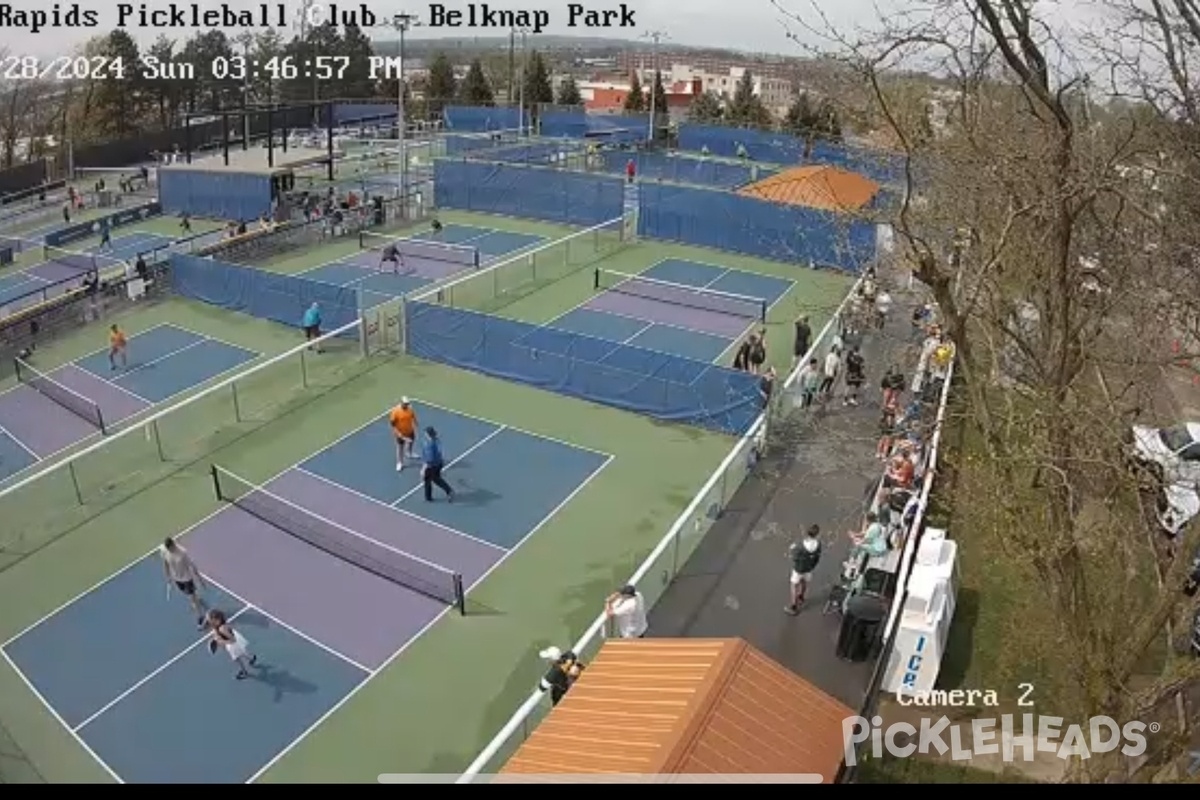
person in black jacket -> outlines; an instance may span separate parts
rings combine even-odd
[[[806,591],[811,582],[812,574],[820,561],[821,553],[820,530],[818,525],[812,525],[807,530],[801,540],[790,547],[788,555],[792,565],[790,582],[791,592],[790,603],[784,608],[787,614],[796,615],[805,598]]]
[[[882,407],[899,406],[899,396],[905,387],[905,378],[896,365],[890,365],[881,380],[882,402]]]
[[[563,652],[558,647],[549,647],[538,654],[552,664],[538,685],[541,692],[550,691],[552,705],[557,705],[581,673],[585,666],[579,661],[577,656],[571,651]]]

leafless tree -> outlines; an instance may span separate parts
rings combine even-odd
[[[1125,719],[1158,707],[1200,675],[1192,658],[1150,658],[1172,623],[1190,619],[1191,602],[1179,591],[1190,557],[1167,562],[1161,583],[1150,580],[1146,537],[1156,535],[1141,508],[1145,498],[1122,461],[1129,421],[1162,401],[1162,373],[1176,357],[1169,345],[1195,321],[1195,225],[1182,225],[1174,200],[1194,190],[1196,125],[1189,60],[1200,24],[1189,0],[1131,0],[1106,8],[1089,41],[1056,24],[1047,8],[1021,0],[924,0],[862,32],[838,31],[814,4],[794,9],[777,0],[795,39],[824,58],[840,61],[871,92],[871,115],[906,155],[905,193],[890,220],[916,277],[930,289],[958,346],[967,446],[959,455],[961,520],[970,520],[972,541],[984,542],[1005,560],[1039,607],[1012,629],[1012,659],[1051,659],[1062,680],[1052,689],[1054,712],[1085,719],[1098,713]],[[1077,763],[1076,777],[1138,779],[1178,754],[1184,732],[1135,766],[1097,757]],[[1193,530],[1179,549],[1189,555],[1200,538]],[[1143,50],[1131,49],[1126,30],[1137,30]]]

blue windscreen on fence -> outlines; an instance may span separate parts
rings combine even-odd
[[[71,225],[48,233],[45,237],[45,244],[52,246],[60,246],[95,236],[103,227],[114,228],[126,226],[160,215],[163,209],[157,201],[108,213],[102,217]]]
[[[322,313],[322,329],[331,330],[348,324],[360,317],[358,291],[354,288],[322,283],[297,276],[271,272],[192,255],[171,254],[169,276],[173,288],[179,295],[225,309],[299,328],[305,311],[314,302],[319,303]]]
[[[406,350],[414,356],[669,421],[685,423],[733,435],[745,434],[762,409],[757,377],[712,364],[560,330],[429,303],[407,301],[405,313]]]
[[[474,161],[458,161],[438,159],[434,167],[434,186],[435,202],[438,207],[514,216],[589,227],[623,216],[623,183],[620,179],[551,169]]]
[[[657,180],[733,189],[775,175],[775,170],[753,164],[745,165],[683,155],[660,153],[635,153],[615,151],[605,151],[600,154],[605,171],[615,174],[624,174],[627,163],[632,158],[635,162],[638,176],[643,179]]]
[[[859,148],[851,148],[827,142],[815,141],[809,157],[805,157],[806,143],[798,137],[780,133],[687,123],[680,126],[678,133],[678,147],[690,151],[706,150],[714,156],[737,157],[739,144],[745,148],[747,156],[756,161],[784,165],[798,165],[808,163],[826,164],[864,175],[882,183],[895,183],[902,177],[903,159],[895,154]]]
[[[343,103],[335,104],[333,108],[335,125],[342,125],[351,123],[376,122],[395,124],[398,110],[396,101],[394,100],[389,103]]]
[[[177,214],[186,213],[194,216],[229,220],[250,221],[270,214],[272,201],[271,180],[270,175],[165,167],[158,171],[159,196],[164,213]]]
[[[719,249],[762,258],[856,271],[874,256],[876,233],[873,224],[813,209],[783,205],[721,191],[650,183],[640,185],[638,234],[642,236]]]
[[[630,143],[647,139],[649,118],[647,114],[618,115],[614,114],[591,114],[581,111],[549,111],[542,113],[539,119],[539,131],[542,136],[551,137],[563,137],[580,139],[591,136],[595,137],[604,136],[607,142]]]
[[[501,130],[516,130],[529,125],[529,114],[525,114],[525,124],[521,123],[522,118],[520,109],[507,107],[446,106],[443,111],[443,117],[446,129],[459,132],[483,132]]]

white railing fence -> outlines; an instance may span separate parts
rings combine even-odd
[[[701,489],[627,582],[636,585],[645,598],[648,607],[653,607],[706,535],[752,470],[765,440],[769,419],[777,419],[791,411],[790,400],[784,397],[796,382],[800,369],[832,340],[830,334],[840,323],[850,298],[859,290],[857,281],[814,340],[810,348],[783,382],[782,391],[777,391],[769,411],[759,416],[749,429],[736,443]],[[496,772],[531,734],[550,709],[549,696],[535,689],[460,776],[457,783],[472,783],[480,776]],[[572,648],[585,662],[598,650],[605,637],[606,617],[601,612]]]

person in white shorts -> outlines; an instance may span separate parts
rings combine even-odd
[[[164,572],[168,585],[168,594],[172,584],[182,594],[187,597],[196,616],[198,628],[202,630],[206,627],[207,604],[198,592],[205,587],[202,575],[188,553],[171,538],[167,538],[160,548],[160,555],[163,562]]]
[[[249,649],[249,643],[242,634],[232,627],[225,614],[218,610],[211,610],[208,615],[208,624],[211,631],[211,639],[209,644],[210,652],[214,653],[220,648],[224,648],[231,659],[238,667],[238,671],[234,677],[240,681],[250,676],[249,670],[257,663],[257,658]]]
[[[812,578],[812,574],[820,560],[821,550],[819,526],[813,525],[808,528],[800,542],[793,544],[789,550],[789,557],[792,563],[790,582],[791,593],[790,602],[784,609],[790,615],[798,614],[800,606],[803,602]]]

